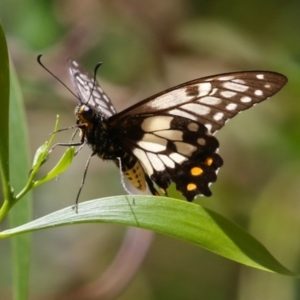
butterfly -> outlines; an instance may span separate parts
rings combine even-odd
[[[218,153],[219,143],[214,134],[224,126],[226,122],[240,112],[249,108],[265,100],[279,91],[287,83],[287,78],[279,73],[267,71],[246,71],[221,74],[196,79],[168,89],[146,99],[118,113],[109,98],[94,78],[89,74],[73,59],[69,57],[68,62],[69,75],[78,95],[79,102],[75,110],[76,123],[81,133],[81,140],[80,145],[88,144],[92,150],[91,157],[96,155],[105,160],[113,160],[123,175],[133,187],[140,191],[144,191],[148,188],[153,195],[159,195],[153,183],[166,195],[168,186],[174,182],[178,191],[190,202],[199,195],[206,196],[211,196],[210,184],[216,181],[219,168],[223,165],[223,160]]]

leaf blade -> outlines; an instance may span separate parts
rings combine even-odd
[[[131,196],[118,196],[115,197],[99,199],[81,203],[78,208],[78,214],[70,207],[61,210],[14,229],[7,230],[0,233],[0,238],[19,233],[53,227],[78,223],[91,223],[98,222],[113,223],[144,228],[175,237],[193,243],[217,254],[248,266],[267,271],[292,276],[296,275],[280,264],[270,253],[265,247],[240,227],[218,214],[199,205],[178,200],[163,197],[143,196],[134,196],[134,201]]]
[[[1,102],[0,119],[1,120],[0,125],[0,166],[2,181],[3,188],[5,199],[9,199],[11,195],[9,181],[10,183],[9,170],[9,100],[10,88],[9,68],[9,64],[8,51],[4,32],[1,23],[0,24],[0,71],[1,69],[0,76]]]
[[[21,90],[15,73],[12,66],[11,68],[11,77],[10,106],[9,132],[10,146],[9,154],[10,170],[10,181],[16,192],[17,191],[21,190],[26,183],[29,170],[29,161],[27,127]],[[30,262],[31,240],[31,236],[27,233],[26,235],[14,237],[12,241],[13,274],[14,290],[14,299],[23,300],[27,299],[29,287],[29,272]],[[17,226],[32,219],[31,204],[32,197],[30,191],[20,200],[8,214],[10,226]]]

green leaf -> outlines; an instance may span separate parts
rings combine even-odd
[[[67,149],[59,161],[52,170],[48,173],[41,179],[36,181],[33,186],[35,188],[44,183],[56,177],[67,169],[70,165],[71,164],[75,154],[75,147],[71,147]]]
[[[1,208],[2,217],[8,211],[13,199],[13,193],[11,187],[12,185],[16,189],[22,188],[23,183],[21,178],[26,178],[27,174],[23,177],[24,172],[26,172],[27,155],[26,150],[27,149],[26,140],[24,116],[23,107],[21,106],[22,100],[14,76],[9,77],[9,62],[6,41],[4,32],[0,22],[0,88],[1,92],[0,129],[0,152],[1,174],[5,200]],[[29,258],[30,255],[29,246],[30,241],[28,235],[13,238],[12,242],[13,276],[14,299],[23,300],[27,299],[28,290]],[[18,206],[9,216],[9,220],[10,226],[16,226],[25,222],[31,219],[28,199],[24,199],[23,204]],[[10,78],[13,81],[10,86]]]
[[[47,141],[37,149],[36,153],[35,153],[32,165],[32,172],[36,173],[42,164],[46,162],[48,159],[50,152],[49,152],[53,142],[55,138],[55,136],[59,126],[59,115],[57,115],[53,133],[51,135],[49,140]]]
[[[80,223],[91,223],[98,222],[113,223],[144,228],[175,237],[202,247],[217,254],[245,265],[262,270],[292,276],[296,276],[278,262],[263,245],[256,240],[248,233],[240,227],[218,214],[199,205],[171,198],[148,196],[118,196],[116,197],[106,198],[89,201],[79,204],[78,209],[78,214],[70,207],[60,210],[29,223],[12,229],[6,230],[0,233],[0,238],[3,238],[26,232],[65,225]]]
[[[48,147],[49,142],[47,141],[43,144],[37,149],[35,154],[34,157],[32,165],[32,169],[35,169],[33,168],[37,167],[39,168],[47,158],[47,154],[49,146]]]
[[[11,86],[9,130],[10,144],[9,156],[10,168],[10,182],[16,192],[21,190],[26,185],[29,169],[29,163],[27,127],[21,91],[14,71],[11,67]],[[30,262],[30,244],[31,242],[30,235],[27,235],[16,237],[12,240],[13,265],[14,299],[20,300],[27,299],[28,293],[29,270]],[[31,193],[29,192],[20,200],[8,214],[10,226],[17,226],[26,222],[32,219],[31,212]]]
[[[9,64],[8,53],[5,36],[0,22],[0,24],[0,80],[1,99],[0,120],[0,162],[1,166],[0,166],[2,181],[3,189],[5,197],[3,198],[7,199],[11,198],[11,191],[9,183],[10,182],[9,175],[9,90],[10,86],[9,79]]]

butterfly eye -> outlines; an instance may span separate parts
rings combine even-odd
[[[80,105],[75,109],[75,114],[77,118],[77,122],[78,124],[82,123],[86,123],[86,122],[90,123],[93,121],[95,113],[93,109],[84,104]]]
[[[82,105],[81,109],[80,107],[80,114],[84,120],[91,121],[92,120],[94,116],[94,112],[93,109],[85,105]]]

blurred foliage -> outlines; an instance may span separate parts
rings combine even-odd
[[[220,141],[220,151],[225,163],[219,173],[218,182],[212,186],[214,195],[209,199],[200,198],[198,202],[224,215],[248,229],[287,267],[299,273],[300,187],[299,183],[300,119],[300,33],[300,1],[187,1],[181,0],[119,1],[90,1],[68,0],[63,1],[3,0],[0,5],[0,15],[8,40],[10,53],[20,79],[26,105],[32,152],[47,139],[57,114],[61,115],[61,126],[66,127],[73,124],[74,97],[36,63],[36,55],[43,53],[44,63],[64,82],[70,85],[64,59],[69,56],[77,58],[91,71],[98,61],[104,62],[97,76],[102,86],[113,100],[118,111],[168,87],[202,76],[235,70],[266,69],[284,73],[289,79],[289,83],[277,96],[231,120],[217,135]],[[157,237],[141,269],[132,283],[119,299],[134,299],[143,294],[143,299],[273,299],[299,299],[299,283],[292,279],[248,269],[187,244],[164,236]],[[32,264],[31,299],[57,299],[67,291],[97,278],[111,262],[122,240],[123,228],[110,225],[86,225],[61,228],[34,233]],[[78,156],[69,172],[35,192],[34,216],[37,217],[74,203],[89,150],[85,149]],[[81,200],[123,194],[118,172],[114,165],[93,158]],[[5,241],[1,241],[0,292],[4,299],[10,299],[10,265],[7,259],[9,250]],[[61,141],[69,140],[71,134],[65,131],[61,136]]]

